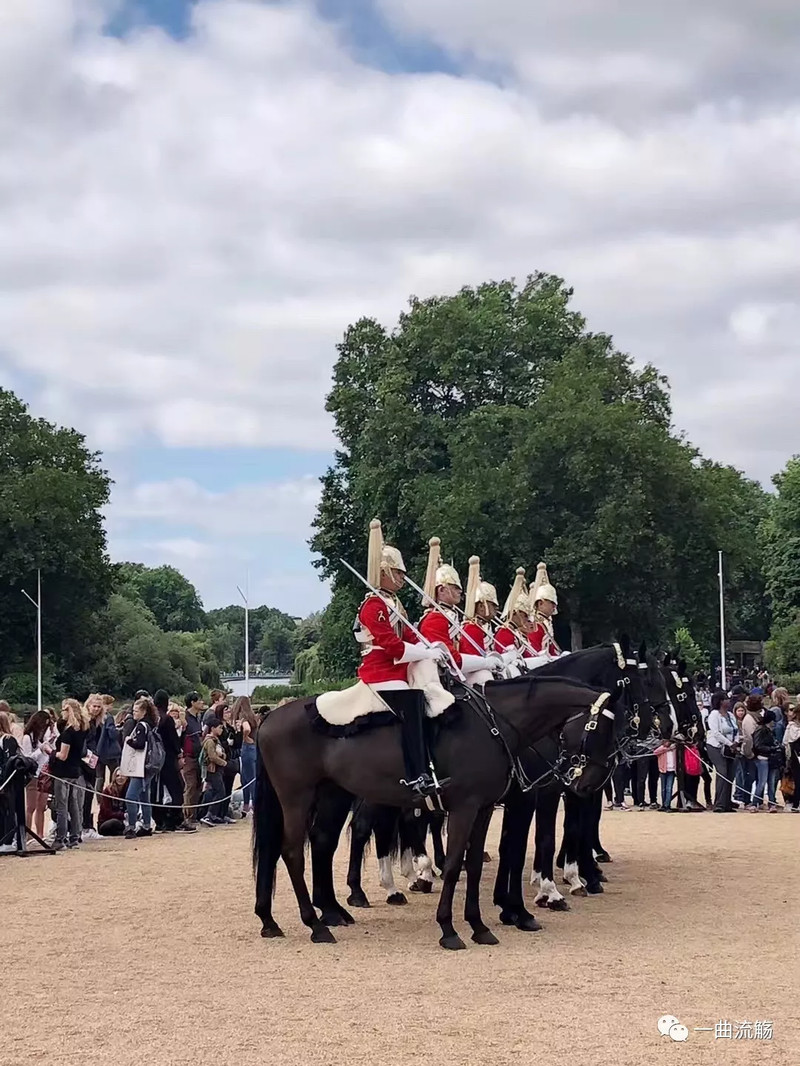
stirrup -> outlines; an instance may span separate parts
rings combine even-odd
[[[400,783],[415,792],[418,798],[424,798],[437,792],[437,784],[429,774],[421,774],[417,779],[411,780],[401,779]]]

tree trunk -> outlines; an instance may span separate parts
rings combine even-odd
[[[583,646],[583,642],[582,627],[580,622],[573,620],[570,621],[571,643],[571,649],[573,652],[582,650]]]

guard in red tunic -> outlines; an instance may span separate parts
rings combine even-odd
[[[468,683],[473,687],[484,684],[494,679],[494,671],[503,665],[503,659],[494,652],[494,634],[491,623],[499,611],[499,604],[495,587],[480,578],[480,560],[478,556],[472,556],[469,561],[469,571],[465,604],[463,632],[461,648],[469,646],[469,652],[477,654],[476,646],[483,651],[485,658],[479,659],[474,671],[469,671],[462,665]]]
[[[453,664],[469,679],[477,670],[485,669],[487,663],[480,642],[475,648],[464,637],[456,608],[461,601],[462,587],[458,573],[452,565],[442,564],[439,538],[433,537],[429,542],[429,555],[424,590],[428,607],[420,621],[419,630],[423,637],[431,643],[441,645],[449,654],[447,662]],[[488,663],[490,669],[497,664],[493,657]],[[438,607],[430,605],[432,600]]]
[[[563,654],[555,640],[552,618],[557,614],[558,607],[557,592],[550,582],[545,563],[540,561],[537,568],[537,574],[530,597],[533,608],[532,628],[528,639],[534,651],[539,655],[556,658]]]
[[[396,594],[404,583],[406,569],[400,552],[395,548],[384,544],[381,524],[376,518],[370,525],[367,580],[380,594],[369,593],[361,605],[354,628],[355,636],[361,647],[361,662],[358,673],[360,680],[379,691],[382,699],[402,721],[402,744],[407,776],[400,782],[410,787],[416,799],[435,793],[436,786],[429,769],[424,731],[425,706],[423,692],[409,688],[407,664],[428,659],[441,662],[442,649],[429,648],[419,642],[414,633],[399,620],[407,615]]]
[[[520,672],[514,665],[514,660],[533,657],[526,638],[531,626],[531,606],[528,595],[524,568],[520,567],[516,572],[515,581],[507,599],[503,612],[504,625],[495,633],[495,650],[502,655],[511,672],[516,676]]]

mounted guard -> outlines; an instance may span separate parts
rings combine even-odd
[[[521,658],[532,658],[532,653],[527,637],[531,627],[531,607],[525,577],[525,568],[519,567],[516,572],[515,579],[503,610],[502,616],[504,624],[495,632],[495,650],[502,656],[507,668],[509,676],[519,676],[520,670],[515,663]]]
[[[380,699],[402,722],[402,742],[406,776],[401,782],[411,790],[417,799],[437,793],[437,785],[430,772],[424,732],[425,700],[423,691],[409,686],[409,664],[428,661],[440,662],[444,652],[419,641],[413,627],[404,623],[407,613],[396,595],[405,582],[406,568],[400,551],[384,543],[380,520],[374,519],[370,524],[367,581],[376,592],[370,592],[361,604],[354,628],[355,636],[361,647],[361,663],[358,669],[359,680],[379,695]]]
[[[462,587],[458,573],[452,565],[442,563],[439,537],[433,537],[429,542],[429,555],[422,601],[429,605],[420,622],[419,629],[423,637],[432,644],[441,644],[448,652],[454,667],[461,672],[471,685],[477,672],[488,672],[490,680],[494,669],[500,667],[500,661],[493,655],[486,657],[482,636],[475,642],[462,626],[456,609],[462,597]]]
[[[463,632],[465,639],[480,647],[487,655],[493,658],[494,636],[492,622],[499,612],[499,604],[495,587],[480,578],[480,557],[472,556],[469,561],[469,570],[465,603]],[[464,671],[470,686],[482,685],[494,679],[492,661],[479,659],[475,671],[471,672],[464,666]]]
[[[553,617],[558,613],[558,599],[556,590],[550,582],[545,562],[539,562],[533,589],[529,597],[533,607],[532,628],[527,639],[535,655],[557,658],[563,654],[554,637]]]

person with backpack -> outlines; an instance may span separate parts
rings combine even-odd
[[[164,759],[163,743],[156,732],[158,717],[152,700],[148,696],[137,699],[133,707],[133,728],[125,740],[122,750],[120,771],[129,781],[126,795],[127,823],[124,835],[127,839],[152,835],[151,808],[149,797],[151,784],[163,765]],[[137,822],[140,811],[142,825],[137,830]]]
[[[154,701],[159,714],[158,733],[163,743],[165,754],[164,764],[161,770],[158,802],[164,804],[159,811],[160,817],[156,818],[156,832],[196,831],[196,827],[185,822],[182,806],[184,787],[180,769],[181,741],[175,720],[171,713],[168,693],[162,689],[155,692]]]

